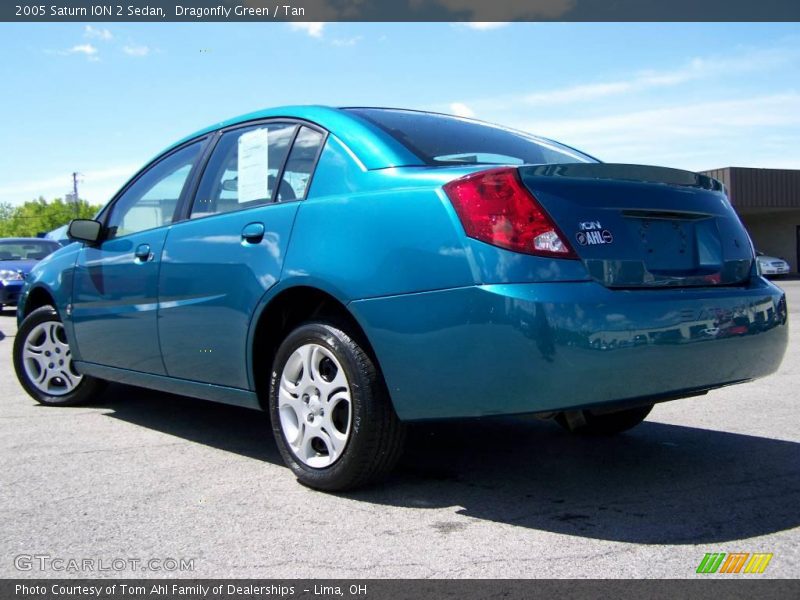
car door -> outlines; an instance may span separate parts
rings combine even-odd
[[[182,147],[160,159],[140,174],[114,201],[105,212],[103,242],[94,246],[84,245],[77,259],[73,285],[72,319],[79,353],[82,361],[154,374],[166,374],[160,354],[157,326],[158,277],[163,246],[180,198],[187,188],[204,144],[202,140]]]
[[[323,132],[293,122],[262,122],[222,132],[210,156],[185,220],[172,226],[167,239],[160,275],[159,333],[163,358],[168,374],[174,377],[250,390],[247,363],[247,334],[254,311],[267,290],[279,280],[299,200],[304,197],[311,171],[303,157],[316,156],[324,138]]]

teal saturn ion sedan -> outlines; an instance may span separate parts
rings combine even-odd
[[[778,367],[787,343],[787,309],[783,292],[759,275],[753,247],[720,182],[700,174],[668,168],[602,162],[571,147],[511,129],[447,115],[396,109],[298,106],[256,112],[209,127],[169,147],[137,173],[93,220],[73,220],[68,231],[73,242],[39,262],[27,277],[18,302],[19,331],[14,344],[15,370],[24,389],[43,405],[64,406],[92,400],[109,380],[270,412],[273,434],[282,457],[301,483],[321,490],[346,490],[374,480],[390,470],[402,451],[408,421],[528,413],[552,419],[571,433],[612,435],[641,423],[655,403],[704,394],[710,390],[768,375]]]

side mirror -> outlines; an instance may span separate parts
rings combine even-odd
[[[88,219],[75,219],[70,222],[68,229],[67,235],[71,240],[92,243],[98,242],[101,236],[102,230],[102,225],[99,221]]]

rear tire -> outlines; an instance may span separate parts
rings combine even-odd
[[[555,418],[556,422],[569,432],[580,435],[609,436],[624,432],[642,423],[655,405],[651,404],[613,412],[596,413],[590,410],[575,411],[571,414],[559,413]]]
[[[301,483],[312,488],[327,491],[345,491],[373,482],[387,474],[399,459],[404,444],[405,428],[396,415],[384,383],[375,363],[355,336],[338,326],[322,322],[311,322],[298,327],[287,336],[278,349],[271,374],[269,404],[273,433],[283,459]]]
[[[51,306],[43,306],[30,313],[21,324],[14,340],[13,359],[17,377],[24,390],[39,403],[50,406],[67,406],[87,403],[96,399],[105,386],[107,382],[76,372],[72,363],[72,353],[67,341],[63,325],[56,310]]]

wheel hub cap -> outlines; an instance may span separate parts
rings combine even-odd
[[[299,460],[310,467],[321,468],[328,467],[341,457],[349,438],[352,407],[349,384],[339,361],[331,351],[321,345],[312,343],[303,345],[293,352],[287,361],[281,374],[278,403],[281,428],[291,450]]]
[[[32,329],[26,338],[23,347],[23,364],[25,372],[31,384],[43,393],[54,396],[62,396],[71,393],[83,378],[73,367],[70,348],[67,342],[63,324],[56,321],[49,321],[38,325]]]

